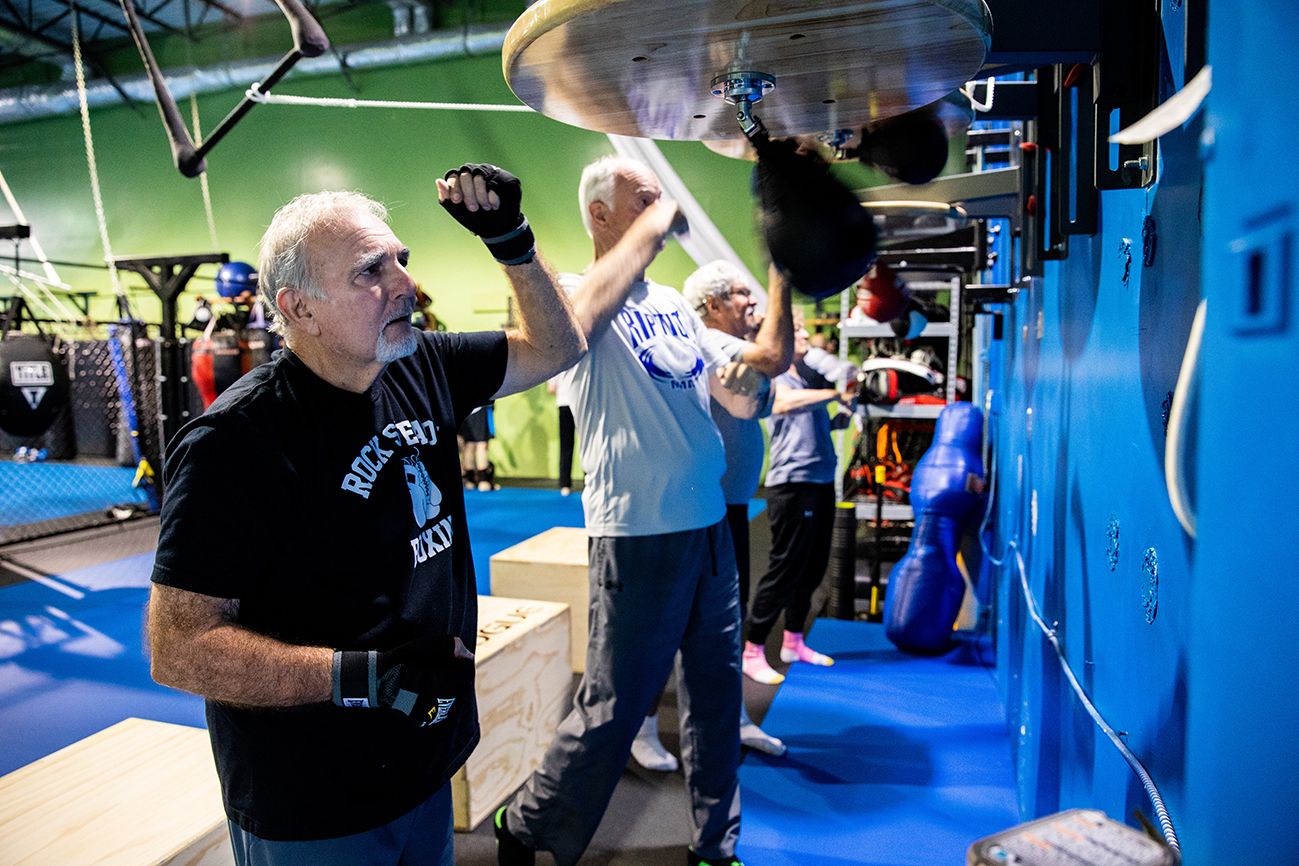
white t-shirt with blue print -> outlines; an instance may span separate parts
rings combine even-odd
[[[559,385],[569,399],[575,421],[585,482],[583,501],[587,531],[592,537],[653,535],[697,529],[717,523],[726,513],[721,483],[725,462],[722,440],[709,411],[709,380],[713,371],[731,360],[701,339],[705,326],[677,291],[652,282],[638,282],[606,330],[590,343],[587,355],[565,374]],[[560,282],[570,295],[580,284],[580,275],[563,274]]]

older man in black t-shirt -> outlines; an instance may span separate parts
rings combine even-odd
[[[476,596],[454,433],[467,414],[487,400],[530,388],[578,360],[586,343],[550,269],[537,257],[514,177],[490,165],[465,165],[437,182],[439,202],[464,226],[484,239],[514,289],[521,321],[516,330],[472,334],[418,333],[410,325],[417,287],[406,268],[409,252],[389,229],[382,205],[356,193],[322,193],[298,197],[278,212],[262,240],[259,286],[287,348],[237,382],[170,443],[165,467],[166,493],[148,620],[155,679],[203,695],[237,863],[452,863],[449,780],[479,739],[470,648],[476,632]],[[226,550],[238,538],[238,560],[214,554],[214,539]]]

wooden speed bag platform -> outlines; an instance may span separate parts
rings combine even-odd
[[[0,863],[59,866],[74,864],[229,866],[234,862],[209,736],[203,729],[130,717],[0,778]]]
[[[992,20],[983,0],[711,0],[539,0],[524,12],[509,31],[503,49],[504,75],[517,97],[540,112],[568,124],[602,132],[669,140],[721,140],[742,138],[732,105],[713,93],[715,79],[730,72],[757,72],[773,77],[775,86],[753,107],[773,137],[786,137],[860,127],[937,101],[971,79],[983,65],[990,43]]]

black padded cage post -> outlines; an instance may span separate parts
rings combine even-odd
[[[246,94],[201,145],[195,145],[152,52],[147,38],[141,26],[132,0],[120,0],[120,4],[142,60],[152,83],[161,117],[170,140],[175,165],[184,176],[194,178],[206,170],[205,157],[251,109],[256,102]],[[289,72],[301,58],[319,56],[329,49],[329,41],[321,26],[298,0],[275,0],[289,22],[295,44],[265,80],[256,86],[257,93],[264,95]]]

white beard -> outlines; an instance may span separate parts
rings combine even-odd
[[[417,350],[419,338],[417,332],[411,327],[402,339],[395,340],[387,338],[385,334],[381,333],[376,344],[376,360],[380,363],[386,364],[411,355]]]

